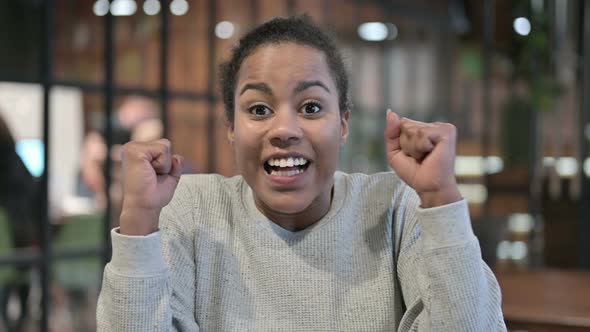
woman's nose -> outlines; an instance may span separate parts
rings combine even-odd
[[[290,109],[284,109],[278,111],[275,115],[271,124],[272,128],[269,132],[270,139],[272,144],[279,147],[283,147],[295,144],[300,141],[303,135],[303,131],[300,125],[296,112]]]

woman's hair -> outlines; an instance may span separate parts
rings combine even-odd
[[[350,103],[348,93],[348,79],[341,53],[336,47],[332,37],[315,25],[308,15],[294,17],[282,18],[275,18],[257,27],[242,37],[232,51],[230,59],[220,66],[220,82],[226,117],[230,124],[233,124],[235,102],[234,97],[237,81],[237,76],[243,61],[259,47],[270,44],[277,44],[289,42],[309,46],[323,52],[339,94],[339,107],[341,112],[350,110]]]

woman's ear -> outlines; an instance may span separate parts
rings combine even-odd
[[[349,125],[350,111],[348,110],[342,113],[341,114],[341,133],[340,144],[343,145],[345,144],[349,133]]]

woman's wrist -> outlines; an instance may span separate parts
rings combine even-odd
[[[145,236],[155,232],[158,230],[158,220],[160,211],[155,211],[146,209],[134,208],[126,208],[124,207],[121,213],[119,222],[120,226],[119,233],[123,235],[138,236]]]
[[[441,206],[457,202],[463,199],[457,185],[456,185],[436,191],[418,193],[421,201],[421,208],[429,208]]]

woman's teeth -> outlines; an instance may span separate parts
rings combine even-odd
[[[270,166],[281,167],[285,167],[302,166],[308,163],[308,161],[304,158],[296,158],[290,157],[288,158],[274,159],[274,158],[269,160],[268,163]]]
[[[265,166],[265,170],[271,175],[285,177],[289,177],[297,175],[303,173],[306,169],[308,165],[309,161],[304,158],[291,157],[287,158],[275,158],[268,160]]]
[[[283,171],[271,170],[270,175],[272,175],[284,177],[289,177],[294,176],[298,174],[300,174],[304,172],[304,169],[300,169],[298,168],[296,169],[287,171]]]

